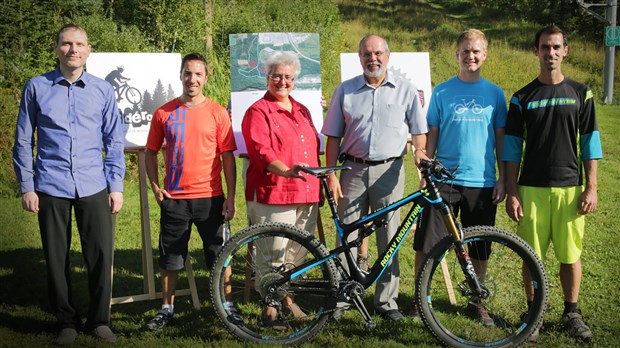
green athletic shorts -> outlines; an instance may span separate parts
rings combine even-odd
[[[583,246],[582,242],[584,234],[585,216],[578,213],[578,199],[583,190],[583,186],[561,187],[541,187],[519,186],[519,194],[522,201],[524,215],[520,220],[517,229],[517,234],[531,245],[538,255],[544,260],[550,243],[553,243],[555,255],[559,262],[565,264],[573,264],[580,259]]]

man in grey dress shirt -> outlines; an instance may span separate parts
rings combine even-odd
[[[403,197],[404,179],[403,157],[407,151],[407,139],[411,133],[416,163],[426,157],[424,148],[428,129],[417,89],[410,81],[393,77],[386,72],[390,54],[386,39],[377,35],[368,35],[360,41],[358,54],[365,73],[344,82],[335,89],[321,133],[327,136],[326,151],[327,166],[336,165],[339,158],[353,169],[341,172],[339,181],[334,174],[330,177],[329,186],[338,201],[338,213],[344,223],[353,222],[370,209],[375,210]],[[396,254],[377,282],[374,303],[375,310],[385,319],[399,321],[403,319],[396,302],[398,296],[399,276],[398,256]],[[376,232],[377,250],[383,250],[396,231],[400,222],[399,210],[388,216],[388,224]]]

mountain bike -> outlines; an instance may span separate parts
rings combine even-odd
[[[118,90],[118,95],[117,102],[123,99],[124,95],[130,104],[137,105],[142,101],[142,95],[140,91],[136,88],[128,85],[128,84],[125,80],[123,84],[119,85]]]
[[[457,114],[461,114],[468,110],[471,110],[474,114],[478,114],[482,113],[484,109],[481,105],[476,103],[475,99],[470,100],[472,101],[466,102],[464,98],[463,100],[462,98],[463,103],[461,104],[457,104],[454,108],[454,109]]]
[[[234,336],[243,341],[273,344],[301,344],[317,335],[334,314],[348,304],[360,312],[368,329],[377,325],[363,303],[364,290],[374,284],[403,244],[423,209],[440,209],[449,235],[440,241],[426,257],[416,279],[416,296],[423,322],[436,338],[445,344],[456,347],[494,346],[507,347],[521,344],[541,325],[548,301],[548,282],[542,262],[527,243],[513,234],[494,226],[477,226],[463,229],[440,195],[435,182],[443,183],[455,177],[438,161],[422,161],[420,167],[426,187],[348,224],[341,223],[334,200],[327,186],[327,177],[336,171],[350,169],[345,167],[301,168],[303,172],[319,177],[327,199],[341,246],[330,250],[310,233],[288,224],[268,223],[253,225],[234,235],[224,246],[214,263],[211,276],[211,299],[219,320]],[[388,213],[405,206],[410,207],[397,232],[368,271],[361,270],[355,262],[351,248],[359,246],[363,238],[370,235],[386,223]],[[468,253],[481,244],[471,242],[486,242],[491,244],[491,252],[484,279],[479,279]],[[471,303],[483,305],[496,324],[489,328],[469,313]],[[269,306],[277,311],[278,326],[264,326],[261,320],[262,312]],[[273,245],[272,249],[297,256],[290,259],[276,252],[278,260],[272,260],[273,250],[269,254],[262,245]],[[303,314],[293,313],[285,307],[284,298],[293,299]],[[257,272],[257,263],[272,262],[269,272]],[[525,288],[523,277],[528,271],[531,281]],[[228,268],[232,276],[226,282],[224,276]],[[412,321],[405,318],[403,326]]]

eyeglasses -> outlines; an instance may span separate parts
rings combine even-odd
[[[368,58],[372,58],[370,57],[374,54],[377,58],[380,58],[387,52],[383,51],[378,51],[374,52],[364,52],[361,56],[367,59]]]
[[[269,77],[269,78],[276,83],[277,83],[284,79],[284,81],[289,83],[294,81],[296,77],[289,75],[275,74],[271,74],[267,76]]]

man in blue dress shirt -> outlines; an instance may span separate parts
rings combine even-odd
[[[411,135],[417,164],[422,159],[428,159],[424,147],[428,128],[416,86],[407,80],[390,75],[387,70],[390,54],[387,42],[382,36],[368,35],[360,41],[358,54],[364,73],[338,85],[333,95],[322,130],[327,137],[326,148],[326,161],[329,166],[337,165],[338,158],[352,169],[341,172],[339,180],[334,174],[329,178],[329,187],[338,202],[338,213],[345,223],[351,223],[367,213],[370,207],[373,211],[402,198],[404,190],[404,175],[403,158],[407,151],[407,139]],[[377,313],[386,319],[398,322],[403,319],[396,302],[398,295],[400,269],[396,254],[377,282],[373,304]],[[377,252],[384,250],[397,231],[400,221],[400,213],[398,209],[386,218],[386,226],[382,226],[376,233]],[[343,311],[333,313],[337,319]],[[354,258],[357,252],[353,250]]]
[[[72,344],[83,325],[73,300],[69,275],[69,254],[71,242],[71,210],[73,209],[81,241],[83,257],[87,268],[90,300],[84,331],[103,341],[114,342],[116,337],[109,327],[112,278],[111,271],[113,255],[113,218],[123,205],[123,181],[125,170],[121,117],[116,104],[114,90],[109,83],[85,72],[84,66],[91,50],[85,30],[73,23],[62,27],[56,37],[54,52],[59,60],[57,69],[34,78],[27,82],[21,97],[13,153],[14,167],[23,197],[22,203],[25,210],[37,213],[46,263],[50,304],[59,326],[59,332],[55,339],[56,344]],[[33,153],[36,144],[36,159]]]

